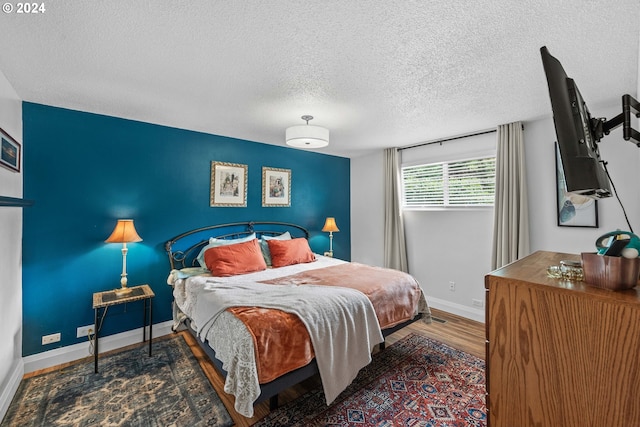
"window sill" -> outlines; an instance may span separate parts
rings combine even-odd
[[[495,206],[445,206],[441,207],[401,207],[401,211],[482,211],[493,210]]]

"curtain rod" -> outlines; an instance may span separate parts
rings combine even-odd
[[[497,132],[497,129],[492,129],[490,130],[484,131],[448,138],[427,142],[420,143],[413,145],[398,148],[398,151],[402,151],[402,150],[415,148],[428,145],[437,144],[441,144],[444,142],[455,140],[476,136]]]

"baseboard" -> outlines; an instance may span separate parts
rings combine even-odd
[[[438,309],[463,317],[483,323],[485,323],[485,311],[482,309],[478,309],[434,297],[425,296],[429,306]]]
[[[14,396],[19,386],[21,381],[24,374],[24,364],[22,359],[19,359],[15,365],[14,369],[10,375],[5,388],[1,391],[0,396],[0,421],[3,419],[7,412]]]
[[[32,355],[23,358],[24,368],[24,374],[70,362],[91,356],[90,349],[90,345],[87,340],[86,342],[63,347]],[[116,349],[137,343],[142,342],[142,328],[136,329],[100,338],[99,343],[100,354],[101,353]],[[169,334],[174,321],[169,321],[158,323],[153,325],[153,332],[154,338]]]

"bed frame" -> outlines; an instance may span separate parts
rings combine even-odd
[[[255,232],[258,238],[262,236],[274,236],[289,231],[292,237],[302,237],[309,238],[309,231],[301,226],[284,222],[256,221],[254,222],[240,222],[216,225],[198,228],[181,234],[166,242],[165,246],[169,259],[171,269],[178,269],[196,266],[196,258],[202,248],[208,244],[210,236],[220,239],[234,239],[247,236]],[[278,408],[278,394],[282,391],[291,387],[319,373],[315,358],[310,363],[275,379],[268,383],[260,385],[261,393],[254,404],[257,404],[269,399],[271,410]],[[192,328],[188,319],[184,323],[188,330],[217,368],[226,377],[227,373],[222,367],[222,362],[216,357],[216,353],[206,342],[201,340]],[[422,314],[418,314],[414,318],[388,329],[382,330],[383,336],[387,336],[422,318]],[[385,346],[384,342],[380,344],[381,351]]]
[[[301,226],[285,222],[263,221],[253,221],[249,222],[239,222],[215,225],[203,227],[185,232],[166,242],[165,248],[169,258],[171,269],[178,269],[189,267],[197,266],[196,258],[202,248],[208,244],[210,237],[221,239],[235,239],[245,237],[253,233],[259,238],[262,236],[275,236],[288,231],[293,238],[300,237],[309,238],[309,233],[307,229]]]

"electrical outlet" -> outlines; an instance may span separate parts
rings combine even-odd
[[[455,283],[454,281],[450,281],[449,284],[449,289],[451,292],[455,292]]]
[[[478,307],[483,307],[483,300],[479,299],[472,299],[472,305]]]
[[[58,342],[61,340],[61,333],[54,333],[56,334],[45,335],[47,336],[42,336],[42,345],[45,345],[53,343]]]
[[[95,330],[95,328],[94,323],[90,325],[83,326],[77,328],[77,338],[89,337],[88,336],[89,334],[93,334]]]

